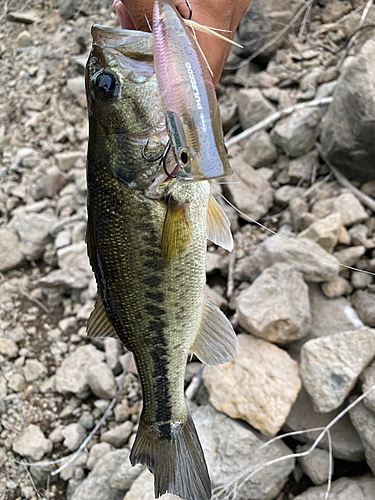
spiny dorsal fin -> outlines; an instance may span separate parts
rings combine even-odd
[[[161,250],[164,262],[166,266],[170,264],[173,259],[181,257],[185,251],[191,238],[191,229],[190,220],[188,212],[188,203],[179,204],[171,198],[169,198],[167,208],[163,229],[161,244]]]
[[[230,322],[223,312],[206,297],[205,300],[202,315],[201,323],[197,334],[191,349],[198,358],[204,363],[211,365],[218,365],[230,361],[236,354],[238,344],[236,335]]]
[[[104,307],[102,300],[100,296],[98,296],[95,305],[94,309],[91,314],[88,320],[87,327],[87,335],[92,338],[109,337],[118,338],[114,328],[110,322],[106,313]]]
[[[207,222],[206,233],[209,240],[230,252],[233,250],[233,239],[230,228],[230,222],[222,208],[212,195],[211,195],[209,200],[207,212]]]

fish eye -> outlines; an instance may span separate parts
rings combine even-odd
[[[107,72],[103,72],[97,77],[95,82],[96,92],[98,96],[102,99],[109,99],[118,95],[119,91],[119,84],[117,79],[115,75],[111,73]]]
[[[188,153],[186,149],[180,149],[178,154],[180,163],[184,166],[186,167],[188,165],[189,161],[189,157]]]

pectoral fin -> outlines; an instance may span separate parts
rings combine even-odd
[[[230,361],[236,354],[238,344],[236,335],[230,322],[221,310],[206,297],[203,309],[201,324],[191,349],[198,358],[204,363],[211,365],[218,365]]]
[[[230,222],[222,208],[212,195],[210,197],[207,212],[207,222],[206,233],[209,240],[230,252],[233,250],[233,239],[230,227]]]
[[[168,203],[167,211],[164,223],[161,244],[161,249],[162,255],[165,265],[169,265],[173,259],[181,257],[184,253],[187,247],[191,237],[191,228],[187,203],[179,204],[170,197]]]
[[[87,327],[87,335],[92,338],[109,337],[118,338],[114,328],[110,322],[106,313],[102,300],[100,296],[98,296],[95,305],[94,309],[91,314],[88,320]]]

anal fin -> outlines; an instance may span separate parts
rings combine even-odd
[[[230,322],[223,312],[206,297],[203,309],[201,323],[195,339],[191,348],[195,355],[204,363],[211,365],[218,365],[229,361],[234,358],[238,346],[237,337]]]
[[[229,220],[222,208],[212,195],[210,195],[207,211],[206,233],[209,240],[230,252],[233,250],[233,238],[231,233]]]
[[[87,327],[87,335],[92,338],[107,337],[112,337],[117,339],[118,337],[113,326],[109,320],[104,307],[102,300],[100,296],[98,296],[93,310],[88,320]]]

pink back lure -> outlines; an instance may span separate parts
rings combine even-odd
[[[153,16],[153,35],[155,71],[166,119],[166,125],[173,153],[178,166],[176,177],[181,181],[199,181],[222,177],[232,173],[224,141],[221,120],[215,91],[209,71],[195,40],[178,11],[168,0],[155,0]]]

